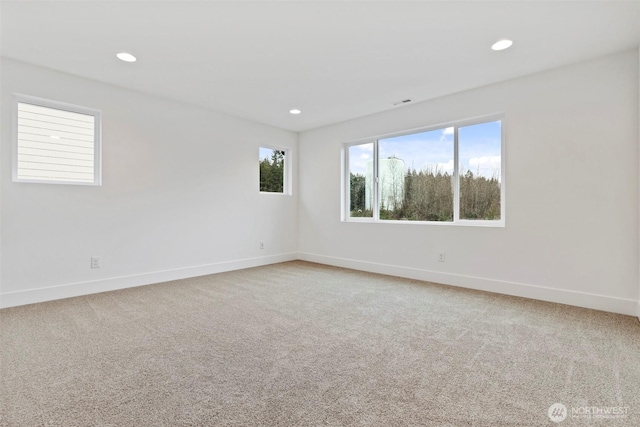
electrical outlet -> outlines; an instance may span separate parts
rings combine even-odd
[[[446,258],[446,253],[444,252],[438,252],[438,262],[445,262]]]
[[[264,242],[261,241],[259,244],[259,247],[261,250],[265,248]]]
[[[91,269],[100,268],[100,257],[91,257]]]

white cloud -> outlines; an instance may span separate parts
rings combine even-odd
[[[363,153],[360,155],[360,159],[366,160],[370,158],[370,154],[368,153]]]
[[[501,156],[482,156],[480,157],[470,158],[468,162],[468,169],[472,171],[474,174],[478,173],[485,177],[490,178],[494,176],[500,178],[501,166]]]
[[[453,127],[449,127],[442,130],[442,134],[440,138],[440,141],[442,141],[446,140],[448,135],[453,135],[454,133],[454,129]]]
[[[454,169],[454,163],[453,159],[445,163],[438,163],[438,169],[441,170],[443,171],[441,172],[446,172],[450,174],[452,174]]]
[[[447,162],[429,163],[423,165],[423,171],[428,171],[436,173],[439,172],[444,174],[445,173],[453,174],[454,164],[453,158]]]

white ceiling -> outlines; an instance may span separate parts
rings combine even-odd
[[[3,56],[234,115],[294,131],[301,131],[390,109],[394,101],[410,98],[417,102],[615,52],[639,47],[640,37],[640,1],[353,1],[72,1],[19,1],[1,2],[1,50]],[[495,53],[489,46],[500,38],[514,39],[513,48]],[[115,59],[116,52],[129,51],[139,58],[131,65]],[[296,107],[304,112],[296,117],[287,112]]]

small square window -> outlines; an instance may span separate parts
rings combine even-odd
[[[19,182],[91,185],[101,185],[101,112],[96,110],[23,95],[16,95],[14,133],[13,180]]]

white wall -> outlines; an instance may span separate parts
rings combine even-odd
[[[257,150],[260,145],[291,147],[296,161],[298,147],[293,133],[6,59],[0,65],[0,179],[0,306],[8,306],[155,282],[296,258],[296,245],[303,259],[631,314],[640,315],[640,201],[638,196],[640,179],[639,51],[627,52],[307,132],[300,134],[300,178],[293,197],[258,194]],[[340,144],[363,137],[504,111],[507,143],[507,213],[505,229],[406,224],[361,224],[340,222]],[[16,92],[102,109],[103,113],[103,187],[16,184],[11,181],[11,95]],[[89,256],[101,256],[102,269],[89,269]],[[447,251],[447,262],[436,263],[435,251]],[[266,241],[266,250],[258,250],[259,240]]]
[[[302,133],[299,140],[300,150],[299,249],[303,259],[380,272],[636,315],[638,303],[639,263],[639,172],[638,51],[634,50],[386,112]],[[504,112],[506,145],[506,228],[488,228],[442,225],[346,223],[340,221],[341,143],[370,136],[500,112]],[[436,263],[436,251],[446,251],[446,263]]]
[[[1,69],[1,233],[2,268],[0,305],[7,306],[88,293],[292,259],[296,258],[297,234],[297,187],[292,196],[258,194],[258,150],[260,145],[279,146],[292,149],[294,160],[297,155],[297,137],[295,133],[172,102],[2,58]],[[11,179],[11,149],[12,93],[20,93],[100,109],[103,114],[103,183],[102,187],[13,183]],[[101,269],[90,269],[90,256],[101,256]],[[266,249],[259,250],[259,241],[265,241]]]

